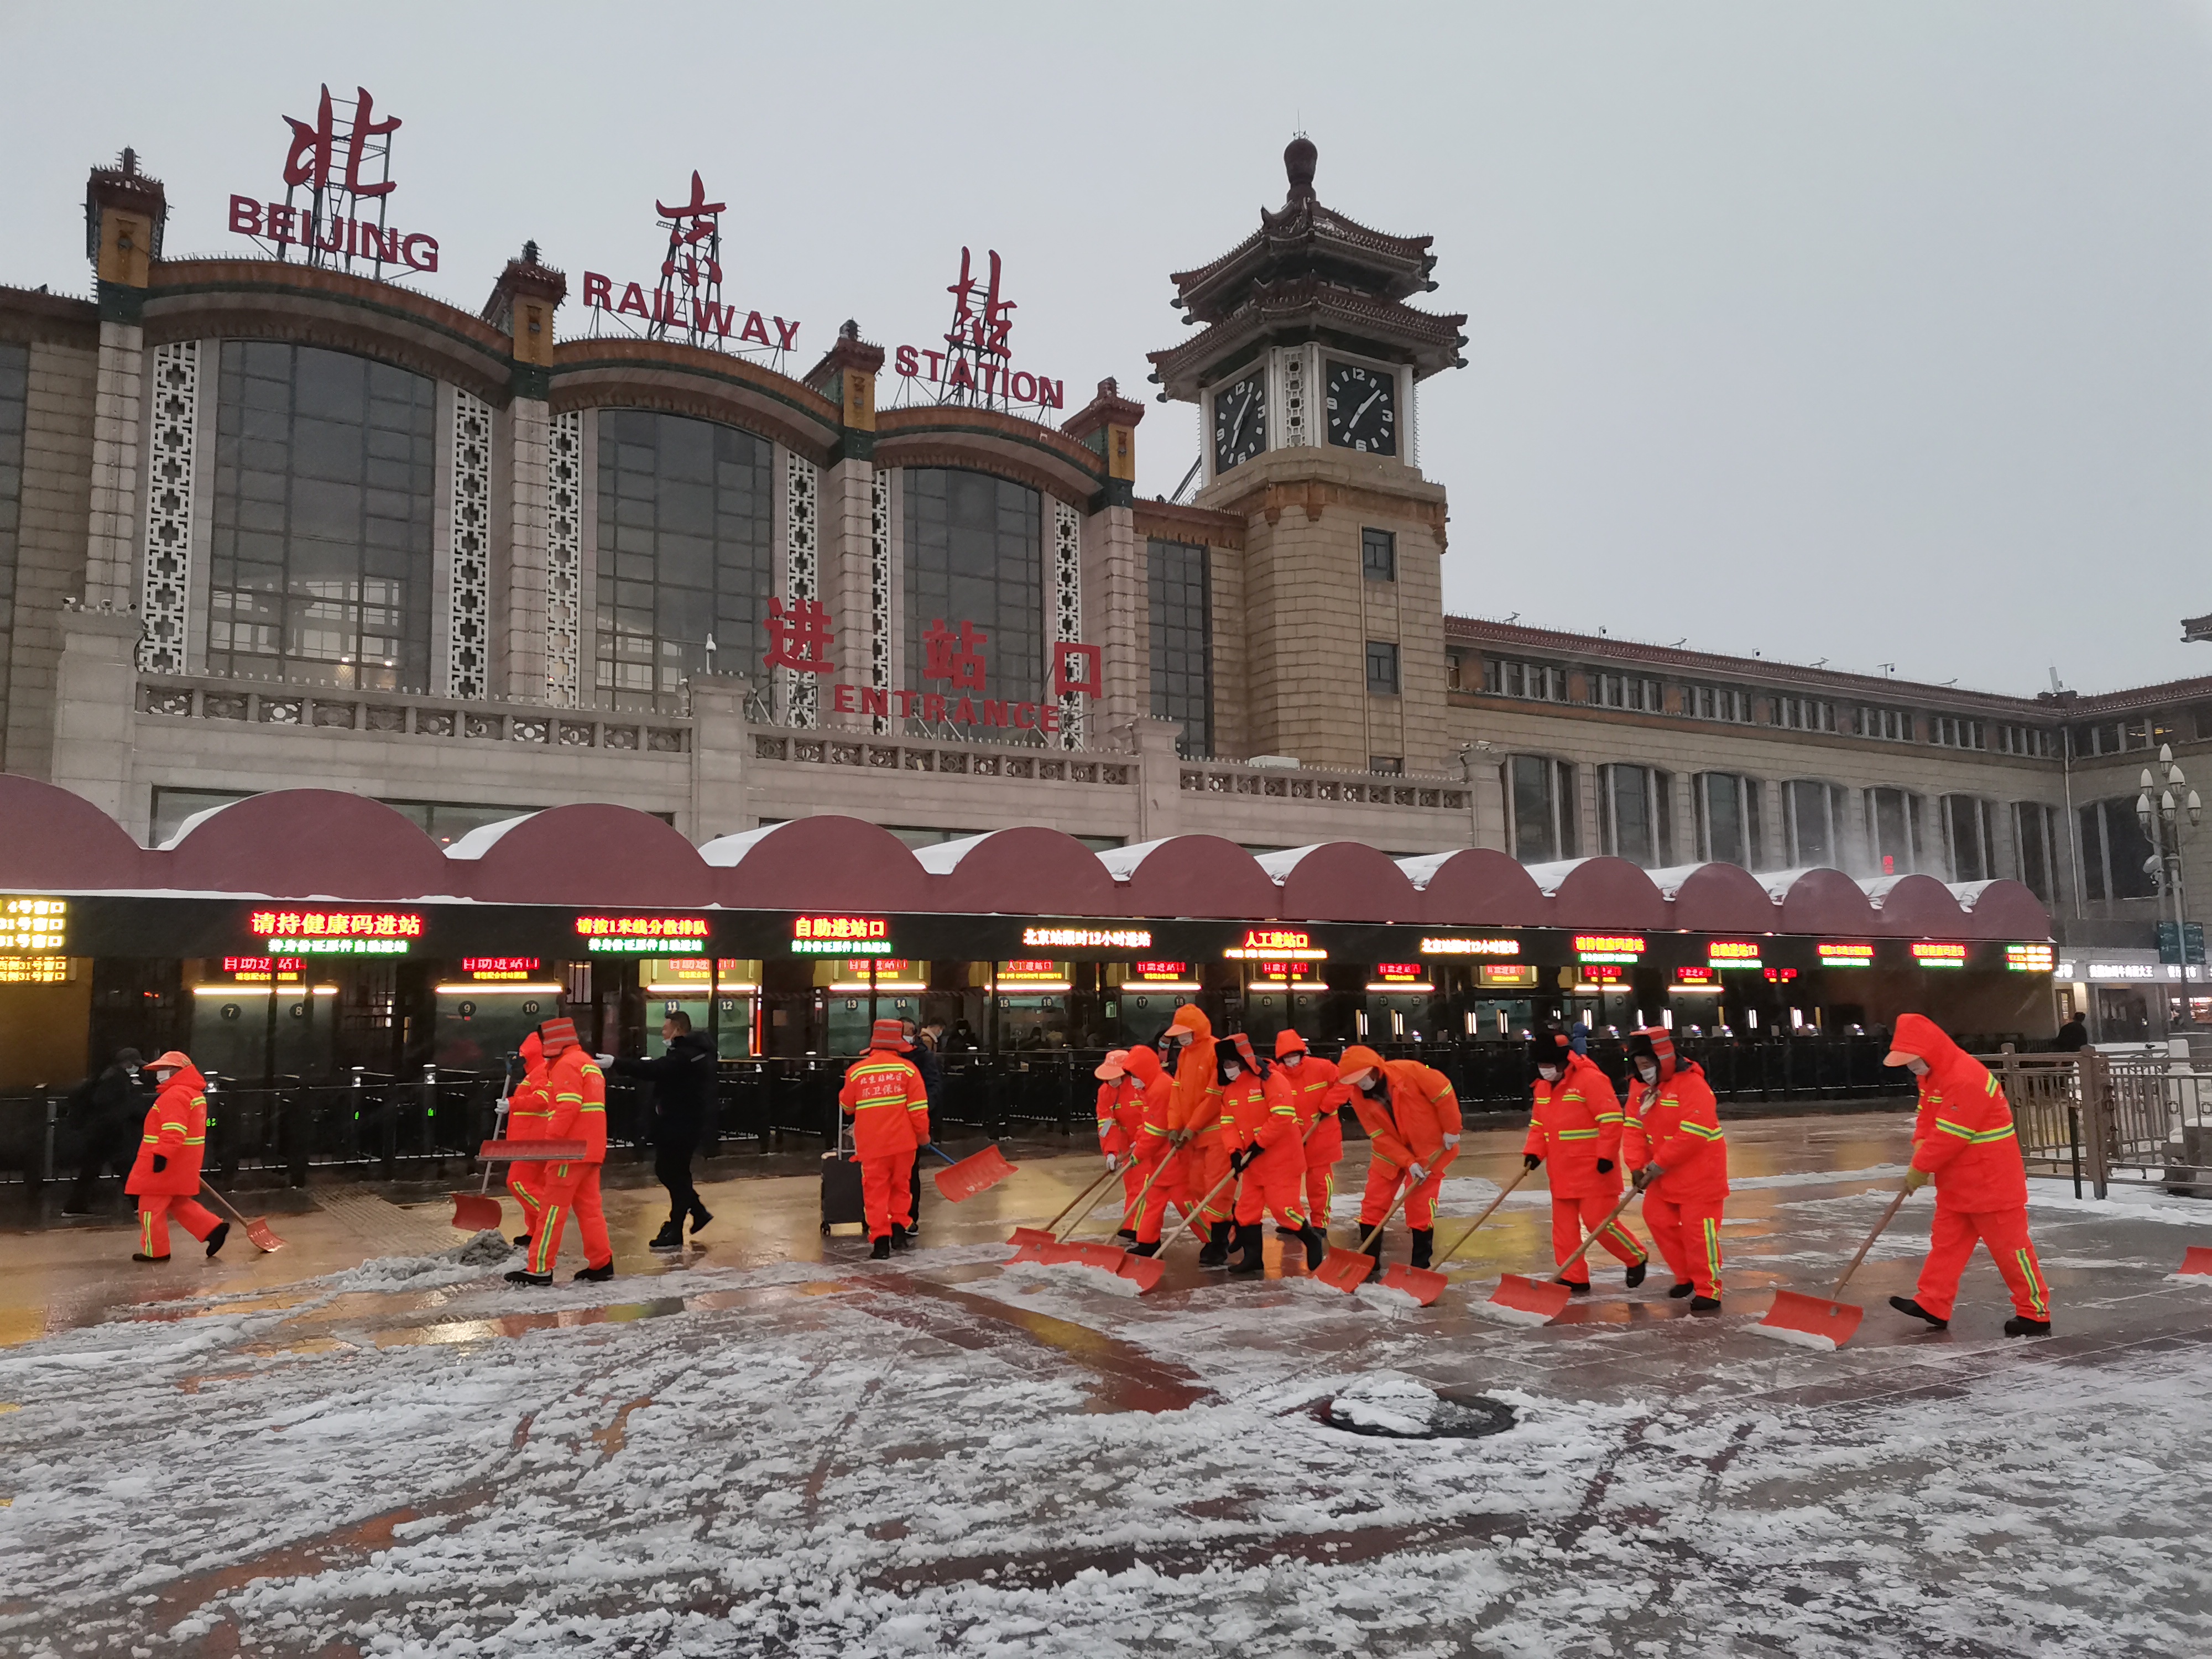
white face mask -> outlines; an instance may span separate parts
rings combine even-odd
[[[1237,1063],[1230,1062],[1225,1065],[1224,1069],[1227,1079],[1231,1081],[1235,1080],[1242,1074],[1242,1068]]]
[[[1287,1068],[1296,1069],[1304,1057],[1304,1051],[1295,1051],[1279,1058],[1277,1064]]]
[[[1553,1064],[1539,1064],[1538,1070],[1540,1077],[1548,1083],[1558,1081],[1563,1073],[1559,1066]]]
[[[1929,1063],[1923,1059],[1916,1056],[1908,1056],[1906,1062],[1907,1069],[1917,1077],[1924,1077],[1929,1073]]]
[[[1635,1062],[1638,1074],[1646,1085],[1655,1085],[1659,1080],[1659,1068],[1656,1060],[1646,1057],[1638,1057]]]

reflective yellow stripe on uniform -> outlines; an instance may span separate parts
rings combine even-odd
[[[2015,1133],[2015,1126],[2008,1123],[2000,1128],[1978,1132],[1971,1134],[1968,1138],[1972,1144],[1990,1144],[2013,1138]]]
[[[1974,1132],[1969,1127],[1938,1117],[1936,1124],[1939,1130],[1963,1139],[1972,1140],[1974,1137]]]
[[[1564,1140],[1596,1139],[1600,1132],[1595,1128],[1585,1129],[1562,1129],[1554,1133],[1557,1139]]]
[[[1718,1141],[1722,1137],[1723,1132],[1718,1127],[1710,1127],[1686,1121],[1678,1125],[1681,1131],[1708,1141]]]

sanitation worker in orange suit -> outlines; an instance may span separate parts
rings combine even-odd
[[[1134,1223],[1138,1241],[1131,1254],[1147,1257],[1158,1254],[1166,1209],[1172,1201],[1188,1218],[1193,1200],[1188,1186],[1188,1150],[1176,1145],[1172,1133],[1174,1080],[1152,1049],[1141,1045],[1127,1051],[1127,1070],[1142,1085],[1142,1115],[1136,1139],[1140,1192],[1145,1194]]]
[[[1304,1245],[1309,1270],[1318,1267],[1327,1254],[1327,1238],[1309,1219],[1301,1204],[1306,1169],[1299,1130],[1297,1093],[1281,1071],[1269,1071],[1255,1054],[1248,1036],[1239,1033],[1218,1048],[1223,1081],[1223,1132],[1231,1150],[1231,1166],[1241,1176],[1235,1203],[1237,1259],[1231,1263],[1231,1272],[1257,1272],[1262,1270],[1262,1223],[1272,1210],[1279,1231]]]
[[[1534,1105],[1522,1155],[1528,1170],[1547,1164],[1553,1203],[1553,1239],[1556,1261],[1563,1265],[1559,1281],[1577,1295],[1589,1292],[1588,1258],[1564,1266],[1583,1246],[1585,1228],[1597,1230],[1599,1244],[1626,1265],[1626,1284],[1632,1290],[1646,1278],[1648,1254],[1625,1226],[1606,1218],[1618,1204],[1624,1182],[1619,1167],[1624,1116],[1609,1078],[1591,1060],[1574,1050],[1569,1033],[1546,1024],[1536,1031],[1538,1081],[1534,1085]]]
[[[572,1276],[576,1281],[603,1282],[613,1277],[612,1251],[601,1201],[600,1176],[607,1145],[604,1073],[577,1040],[573,1021],[564,1018],[543,1021],[537,1032],[548,1065],[546,1085],[553,1101],[547,1139],[583,1142],[586,1150],[581,1158],[541,1164],[544,1208],[532,1237],[526,1267],[507,1273],[508,1283],[550,1285],[562,1236],[572,1209],[580,1231],[587,1265]]]
[[[179,1051],[168,1051],[149,1066],[159,1090],[145,1119],[142,1143],[125,1186],[126,1193],[137,1197],[140,1228],[136,1262],[158,1263],[171,1259],[167,1221],[172,1215],[214,1258],[226,1240],[229,1226],[194,1200],[199,1188],[206,1129],[205,1081],[189,1058]]]
[[[838,1102],[845,1113],[853,1117],[855,1150],[862,1166],[864,1211],[872,1243],[871,1260],[888,1259],[894,1243],[903,1249],[914,1222],[912,1176],[918,1149],[930,1140],[927,1095],[920,1070],[902,1055],[911,1048],[896,1018],[874,1021],[869,1051],[849,1068]]]
[[[1716,1101],[1699,1066],[1676,1057],[1669,1030],[1653,1026],[1632,1032],[1626,1048],[1642,1086],[1638,1125],[1624,1136],[1626,1157],[1636,1173],[1636,1185],[1644,1194],[1643,1217],[1675,1279],[1668,1296],[1690,1298],[1692,1313],[1717,1312],[1723,1292],[1719,1228],[1729,1189],[1726,1142],[1717,1122]]]
[[[1208,1228],[1208,1241],[1199,1254],[1200,1266],[1222,1266],[1227,1262],[1232,1222],[1233,1199],[1224,1183],[1231,1174],[1229,1147],[1222,1133],[1218,1045],[1206,1015],[1193,1003],[1177,1009],[1165,1039],[1178,1042],[1172,1099],[1171,1140],[1184,1150],[1187,1181],[1194,1200],[1202,1203],[1200,1224]]]
[[[1912,1297],[1891,1297],[1892,1306],[1939,1329],[1948,1328],[1961,1273],[1978,1239],[1987,1246],[2011,1293],[2015,1312],[2002,1328],[2008,1336],[2045,1335],[2051,1330],[2049,1293],[2027,1228],[2026,1177],[2009,1104],[1996,1079],[1926,1017],[1907,1013],[1899,1018],[1886,1064],[1908,1066],[1918,1079],[1919,1102],[1907,1191],[1934,1181],[1937,1191],[1929,1252]]]
[[[1144,1120],[1144,1084],[1128,1072],[1129,1049],[1110,1050],[1093,1074],[1100,1080],[1096,1105],[1096,1119],[1102,1152],[1109,1169],[1121,1170],[1124,1188],[1123,1224],[1118,1236],[1135,1241],[1136,1208],[1144,1177],[1135,1154]]]
[[[1299,1130],[1303,1138],[1305,1186],[1304,1207],[1310,1223],[1326,1231],[1334,1201],[1334,1169],[1342,1156],[1343,1142],[1339,1109],[1350,1097],[1350,1091],[1340,1085],[1337,1065],[1311,1055],[1302,1036],[1287,1028],[1278,1034],[1275,1044],[1277,1072],[1296,1093]]]
[[[526,1036],[519,1047],[525,1075],[509,1094],[506,1139],[516,1142],[550,1139],[554,1107],[542,1042],[535,1029]],[[525,1212],[526,1231],[514,1242],[526,1248],[539,1231],[547,1187],[546,1172],[549,1166],[542,1162],[518,1161],[509,1164],[506,1184]]]
[[[1346,1048],[1338,1062],[1340,1081],[1350,1087],[1350,1099],[1371,1142],[1369,1173],[1359,1212],[1360,1240],[1387,1217],[1403,1184],[1409,1188],[1404,1206],[1412,1241],[1411,1265],[1427,1268],[1431,1260],[1436,1199],[1442,1183],[1442,1167],[1455,1152],[1462,1127],[1460,1109],[1449,1080],[1435,1069],[1409,1059],[1385,1061],[1370,1047],[1353,1045]],[[1379,1231],[1366,1251],[1380,1271],[1383,1245]]]

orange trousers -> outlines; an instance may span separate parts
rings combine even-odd
[[[1237,1190],[1234,1218],[1241,1225],[1260,1223],[1272,1211],[1278,1226],[1296,1233],[1304,1230],[1307,1213],[1300,1203],[1305,1171],[1300,1147],[1291,1146],[1265,1153],[1247,1165]]]
[[[1583,1245],[1585,1231],[1596,1231],[1599,1244],[1623,1263],[1631,1265],[1647,1260],[1647,1254],[1632,1235],[1617,1220],[1598,1231],[1620,1200],[1619,1194],[1594,1194],[1575,1198],[1553,1194],[1552,1226],[1555,1262],[1562,1264],[1562,1277],[1570,1283],[1587,1285],[1589,1281],[1587,1255],[1570,1270],[1563,1265]]]
[[[889,1237],[895,1224],[910,1229],[914,1224],[914,1175],[917,1150],[910,1147],[898,1152],[861,1158],[864,1212],[870,1238]]]
[[[1121,1167],[1124,1199],[1121,1228],[1133,1231],[1138,1226],[1138,1200],[1150,1170],[1148,1166],[1142,1165],[1133,1155],[1124,1156]]]
[[[1947,1320],[1952,1312],[1960,1278],[1978,1240],[1984,1243],[2003,1277],[2017,1313],[2025,1318],[2049,1322],[2049,1291],[2027,1230],[2026,1206],[1976,1213],[1947,1207],[1939,1201],[1935,1211],[1929,1251],[1913,1297],[1928,1312]]]
[[[1153,1243],[1160,1240],[1167,1208],[1171,1202],[1188,1216],[1193,1199],[1188,1186],[1189,1160],[1185,1149],[1174,1148],[1162,1137],[1148,1137],[1148,1150],[1157,1149],[1157,1154],[1139,1164],[1139,1190],[1150,1181],[1150,1191],[1133,1224],[1140,1243]]]
[[[1371,1161],[1359,1211],[1359,1224],[1363,1234],[1381,1221],[1389,1212],[1407,1173],[1379,1156]],[[1441,1169],[1431,1171],[1425,1181],[1408,1195],[1404,1207],[1407,1224],[1413,1231],[1426,1231],[1434,1230],[1435,1207],[1443,1176]]]
[[[543,1194],[548,1187],[543,1173],[546,1166],[540,1162],[510,1164],[506,1181],[507,1190],[515,1198],[524,1212],[526,1232],[534,1237],[538,1230],[544,1208]]]
[[[1323,1161],[1308,1161],[1304,1172],[1304,1205],[1306,1215],[1312,1224],[1326,1228],[1328,1224],[1334,1193],[1334,1172],[1337,1158],[1332,1155]]]
[[[167,1218],[171,1215],[196,1239],[204,1242],[217,1224],[218,1218],[186,1194],[139,1194],[137,1200],[139,1208],[140,1232],[139,1254],[160,1259],[171,1254]]]
[[[1719,1230],[1724,1200],[1714,1200],[1680,1203],[1647,1194],[1643,1206],[1644,1219],[1677,1283],[1692,1282],[1697,1295],[1717,1299],[1722,1296],[1722,1253]]]
[[[546,1167],[547,1183],[539,1194],[544,1206],[538,1226],[534,1230],[527,1261],[531,1272],[550,1273],[557,1259],[562,1235],[572,1210],[579,1224],[587,1267],[599,1267],[611,1262],[613,1255],[601,1203],[599,1164],[556,1164]]]
[[[1195,1204],[1212,1194],[1212,1200],[1204,1202],[1200,1225],[1231,1219],[1236,1195],[1234,1183],[1223,1187],[1224,1179],[1231,1176],[1230,1149],[1225,1136],[1218,1132],[1192,1144],[1185,1150],[1191,1200]]]

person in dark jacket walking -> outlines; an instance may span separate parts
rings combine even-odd
[[[70,1097],[67,1121],[82,1139],[82,1152],[79,1171],[62,1212],[65,1214],[89,1213],[102,1174],[111,1169],[118,1179],[128,1176],[139,1145],[138,1127],[149,1098],[140,1079],[142,1056],[134,1048],[118,1049],[112,1065],[82,1085]]]
[[[718,1077],[718,1060],[709,1037],[693,1031],[689,1014],[672,1010],[660,1028],[667,1048],[660,1057],[615,1059],[609,1069],[616,1075],[645,1079],[653,1084],[653,1138],[656,1148],[655,1175],[670,1194],[670,1218],[649,1245],[654,1250],[680,1250],[684,1244],[684,1221],[689,1214],[693,1237],[712,1221],[691,1181],[691,1159],[705,1127]]]
[[[2089,1045],[2089,1037],[2082,1013],[2077,1011],[2071,1014],[2057,1032],[2053,1047],[2056,1052],[2077,1053]]]

